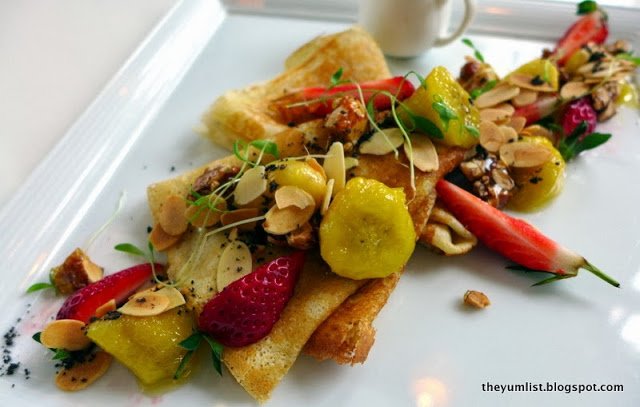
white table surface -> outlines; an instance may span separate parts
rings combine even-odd
[[[62,136],[159,20],[179,0],[58,0],[54,2],[35,0],[2,0],[0,4],[0,58],[2,69],[0,76],[0,208],[4,205],[41,160]],[[600,2],[628,6],[640,6],[640,0],[611,0]]]

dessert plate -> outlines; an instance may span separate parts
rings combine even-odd
[[[598,128],[614,136],[605,146],[580,157],[569,165],[564,193],[545,210],[523,216],[556,240],[578,252],[622,283],[622,289],[612,288],[588,273],[550,286],[531,287],[541,276],[506,270],[507,261],[481,248],[459,258],[445,258],[418,247],[400,284],[374,324],[378,331],[375,344],[365,365],[348,367],[301,357],[276,391],[268,405],[287,406],[395,405],[438,406],[561,405],[565,406],[640,405],[640,210],[640,144],[638,111],[624,107],[616,117]],[[142,395],[131,373],[115,363],[107,375],[87,390],[73,394],[58,391],[53,382],[55,368],[48,352],[29,338],[53,316],[62,301],[49,293],[23,294],[29,285],[46,279],[48,270],[78,246],[86,247],[93,260],[112,273],[137,261],[112,249],[117,242],[144,244],[150,219],[146,205],[145,187],[227,154],[192,131],[208,104],[225,91],[270,78],[282,71],[285,59],[294,49],[317,35],[346,29],[355,19],[354,1],[200,1],[180,1],[143,43],[0,213],[0,272],[4,294],[0,297],[2,334],[14,326],[17,336],[10,347],[6,336],[2,345],[20,368],[0,378],[0,405],[174,405],[181,403],[230,406],[255,404],[227,372],[220,379],[207,362],[187,385],[159,395]],[[543,47],[550,47],[573,19],[574,5],[565,3],[485,0],[468,35],[501,74],[539,55]],[[394,74],[413,70],[425,73],[438,64],[457,72],[469,50],[459,42],[410,60],[388,60]],[[612,38],[626,38],[640,48],[639,10],[608,7]],[[466,289],[483,290],[493,302],[485,311],[475,312],[460,305]],[[115,211],[121,199],[124,207],[106,230],[90,243],[91,237]]]

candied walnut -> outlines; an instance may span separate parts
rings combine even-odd
[[[239,167],[233,166],[219,166],[212,168],[207,168],[194,182],[192,186],[193,191],[201,195],[208,195],[223,183],[227,181],[239,172]]]
[[[304,224],[304,225],[290,233],[286,236],[287,242],[289,246],[302,250],[307,250],[311,248],[315,245],[317,241],[313,228],[309,222]]]
[[[68,295],[85,286],[101,279],[103,274],[103,269],[91,261],[87,255],[78,247],[69,255],[61,265],[56,267],[51,270],[51,280],[56,288],[61,294]]]
[[[465,293],[463,298],[464,304],[480,309],[485,308],[491,304],[489,299],[484,293],[477,291],[471,290],[467,290]]]
[[[497,208],[503,208],[511,197],[515,187],[515,183],[511,177],[507,167],[496,155],[488,153],[480,153],[470,159],[460,164],[460,170],[473,186],[474,193],[489,204]]]
[[[462,66],[458,80],[460,84],[466,91],[470,92],[475,89],[482,87],[487,83],[494,80],[498,80],[498,76],[490,65],[479,61],[470,57],[466,57],[467,63]]]
[[[368,125],[368,121],[367,114],[364,107],[361,102],[352,97],[346,96],[333,102],[333,111],[326,117],[325,124],[326,128],[332,130],[339,139],[347,144],[349,142],[354,143],[366,132]]]

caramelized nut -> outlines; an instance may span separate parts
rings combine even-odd
[[[177,195],[170,195],[163,203],[160,213],[158,217],[158,222],[166,233],[173,236],[179,236],[187,230],[188,222],[185,215],[186,205],[185,199]]]
[[[61,265],[54,268],[51,272],[51,279],[57,290],[62,294],[68,295],[85,286],[101,279],[103,275],[103,269],[91,261],[87,255],[78,247],[69,255]]]
[[[467,290],[464,295],[463,300],[465,304],[481,309],[485,308],[491,304],[489,299],[484,293],[477,291],[471,290]]]

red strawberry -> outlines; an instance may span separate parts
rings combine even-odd
[[[152,277],[152,266],[148,263],[143,263],[126,269],[108,276],[77,291],[66,299],[58,313],[55,319],[72,319],[79,320],[86,323],[93,317],[97,308],[114,298],[117,304],[119,304],[129,297],[133,292]],[[154,265],[156,271],[160,270],[164,267],[159,264]]]
[[[588,97],[584,97],[570,103],[566,108],[563,114],[561,121],[565,137],[566,136],[570,135],[583,120],[587,123],[587,128],[584,134],[591,134],[595,129],[597,121],[597,115],[590,102]]]
[[[523,220],[511,217],[464,190],[444,180],[439,180],[436,186],[438,197],[460,222],[473,233],[484,245],[509,259],[530,270],[549,272],[557,275],[540,283],[544,283],[576,276],[580,268],[586,269],[612,285],[619,288],[619,283],[603,273],[579,255],[559,245],[544,235],[530,224]]]
[[[206,304],[198,320],[199,329],[203,332],[208,334],[225,346],[236,347],[245,346],[256,342],[267,335],[279,318],[282,311],[293,294],[294,286],[303,267],[305,256],[304,252],[296,252],[288,256],[281,257],[261,266],[251,273],[230,284]]]
[[[583,16],[566,31],[564,35],[559,41],[553,53],[557,59],[560,66],[563,66],[575,51],[590,42],[598,44],[604,43],[608,35],[608,28],[606,14],[597,8],[596,10]]]
[[[399,76],[388,79],[371,81],[356,84],[349,83],[328,88],[322,87],[309,87],[284,96],[273,103],[279,111],[286,122],[300,123],[315,118],[322,118],[332,111],[332,100],[341,97],[350,96],[360,101],[359,87],[366,104],[373,97],[373,105],[377,111],[390,109],[392,101],[388,94],[392,95],[398,100],[403,100],[414,94],[415,88],[411,82],[404,77]]]
[[[514,116],[518,116],[525,117],[527,120],[526,125],[529,125],[553,113],[556,109],[560,100],[556,94],[540,96],[534,103],[517,108],[514,113]]]

